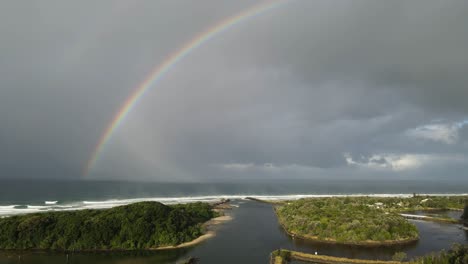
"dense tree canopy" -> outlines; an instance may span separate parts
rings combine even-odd
[[[41,249],[64,250],[103,250],[114,249],[121,250],[145,249],[178,244],[192,240],[202,234],[201,224],[215,216],[210,205],[203,203],[194,203],[181,205],[167,206],[157,202],[143,202],[104,210],[85,210],[61,212],[48,212],[9,217],[0,219],[0,249]]]
[[[355,197],[338,198],[324,198],[302,199],[297,201],[289,202],[284,205],[277,208],[277,213],[280,221],[288,232],[301,236],[323,240],[330,240],[338,242],[351,243],[392,241],[399,241],[418,238],[418,232],[415,226],[396,213],[386,211],[379,207],[384,205],[380,203],[372,203],[366,198]]]

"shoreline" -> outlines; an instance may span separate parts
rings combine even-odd
[[[330,264],[337,264],[341,263],[352,264],[397,264],[410,263],[408,262],[404,262],[389,260],[377,260],[355,259],[349,258],[337,257],[326,255],[315,255],[308,253],[280,249],[279,251],[288,253],[291,260],[295,260],[313,263]],[[274,264],[281,263],[281,264],[286,263],[290,263],[281,256],[276,256],[273,260],[274,251],[270,255],[270,260],[271,259],[270,263]]]
[[[201,243],[215,236],[216,236],[216,230],[214,230],[215,227],[228,221],[232,221],[232,217],[228,215],[224,215],[212,219],[205,223],[203,225],[206,230],[206,232],[202,235],[198,237],[191,241],[185,242],[181,244],[173,246],[165,246],[154,248],[149,248],[148,250],[152,251],[167,250],[183,248],[190,247]]]
[[[204,234],[190,241],[182,243],[177,245],[169,246],[163,246],[147,249],[152,251],[167,250],[183,248],[190,247],[201,243],[215,236],[216,234],[216,227],[228,221],[232,221],[232,216],[225,214],[225,211],[232,209],[229,199],[224,199],[220,201],[213,204],[212,210],[220,214],[220,216],[211,219],[204,223],[203,223],[202,227],[204,231]]]
[[[338,241],[334,239],[328,238],[330,239],[321,239],[315,236],[308,236],[300,235],[287,231],[283,226],[283,229],[288,235],[294,239],[298,238],[299,239],[306,241],[314,242],[332,245],[358,246],[363,247],[386,247],[404,245],[408,245],[416,243],[419,241],[419,237],[417,238],[401,240],[394,240],[376,241],[370,240],[354,242],[344,242]]]

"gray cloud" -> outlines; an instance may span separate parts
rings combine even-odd
[[[454,178],[459,177],[455,168],[465,168],[459,158],[468,155],[465,127],[456,127],[456,123],[468,119],[468,78],[468,34],[467,30],[468,4],[462,1],[393,1],[389,2],[361,1],[346,2],[298,0],[241,24],[217,36],[193,52],[168,73],[138,104],[115,134],[99,161],[91,177],[179,180],[188,179],[224,179],[258,177],[435,177],[439,174]],[[133,3],[126,1],[64,3],[60,1],[49,1],[37,6],[8,3],[0,12],[0,123],[0,177],[81,177],[82,169],[103,131],[125,99],[151,71],[171,53],[209,26],[256,3],[252,1],[222,2],[218,1],[184,2],[144,1]],[[377,172],[370,167],[394,167],[409,160],[415,162],[411,170],[383,170]]]

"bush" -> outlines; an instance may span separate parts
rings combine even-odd
[[[273,257],[280,257],[285,261],[289,262],[291,259],[291,252],[287,250],[283,250],[279,249],[272,252],[272,254]]]
[[[416,227],[397,213],[390,212],[374,205],[377,204],[373,198],[359,197],[349,198],[351,197],[341,198],[335,197],[333,198],[321,198],[305,199],[289,202],[285,205],[278,207],[276,210],[280,221],[289,232],[302,236],[321,239],[332,239],[338,242],[355,243],[365,241],[394,241],[418,238],[418,232]]]

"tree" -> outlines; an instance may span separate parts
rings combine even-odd
[[[71,250],[146,249],[169,245],[174,245],[192,240],[203,232],[201,225],[215,216],[209,204],[199,203],[169,206],[156,202],[143,202],[129,205],[102,210],[86,210],[62,212],[48,212],[9,217],[0,219],[0,249],[36,249]]]

